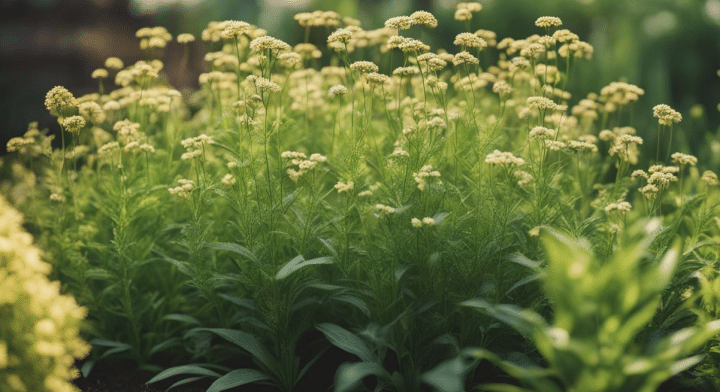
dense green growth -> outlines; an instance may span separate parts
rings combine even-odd
[[[49,137],[34,124],[24,137],[11,140],[7,148],[16,150],[14,198],[53,266],[53,276],[89,310],[87,334],[93,349],[82,370],[88,373],[97,361],[118,357],[131,358],[142,368],[160,372],[153,382],[180,375],[177,384],[212,378],[211,392],[249,383],[271,384],[283,391],[299,390],[304,375],[329,355],[342,358],[339,367],[322,371],[337,391],[365,388],[414,392],[431,386],[447,392],[478,387],[499,390],[549,390],[650,391],[669,377],[710,390],[719,386],[718,323],[720,232],[718,177],[694,157],[674,150],[682,116],[667,105],[656,105],[658,144],[645,145],[627,119],[644,90],[618,81],[579,100],[566,92],[572,73],[594,50],[552,16],[537,19],[538,34],[524,39],[498,39],[492,31],[471,31],[479,3],[460,3],[454,18],[468,29],[453,40],[458,53],[435,52],[421,40],[438,24],[433,15],[424,11],[389,19],[383,29],[366,30],[330,11],[296,15],[307,40],[292,47],[239,20],[211,23],[203,33],[208,71],[200,76],[200,90],[179,92],[165,84],[164,68],[185,66],[158,60],[172,37],[161,26],[136,32],[149,59],[127,66],[114,57],[92,75],[99,81],[99,93],[77,98],[60,86],[48,93],[46,104],[62,128],[61,148],[52,150]],[[313,30],[328,31],[327,48],[306,42]],[[195,45],[192,35],[177,36],[179,45]],[[488,376],[488,358],[504,371]],[[105,80],[112,75],[119,88],[110,90]]]

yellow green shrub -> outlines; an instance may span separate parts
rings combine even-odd
[[[70,382],[77,374],[73,361],[87,354],[89,347],[79,336],[80,321],[85,315],[85,309],[78,306],[72,297],[60,294],[60,282],[50,282],[47,277],[51,266],[42,261],[40,250],[34,246],[32,236],[21,228],[22,215],[10,206],[4,199],[0,198],[0,364],[0,391],[55,391],[60,392],[77,390]]]

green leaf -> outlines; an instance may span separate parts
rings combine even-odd
[[[270,377],[259,371],[252,369],[236,369],[226,374],[215,381],[211,385],[207,390],[207,392],[218,392],[239,386],[259,381],[268,380],[270,379]]]
[[[344,392],[353,389],[361,380],[367,376],[372,375],[389,378],[389,376],[379,363],[373,362],[359,362],[350,364],[347,363],[340,365],[336,374],[336,378],[334,392]]]
[[[85,271],[85,278],[87,279],[91,279],[110,280],[114,278],[114,275],[108,271],[104,269],[100,268],[92,268]]]
[[[198,376],[196,377],[190,377],[179,381],[173,384],[167,389],[168,391],[176,387],[190,383],[201,379],[207,376]]]
[[[191,374],[204,376],[217,377],[222,376],[218,373],[198,365],[181,365],[183,366],[178,366],[167,369],[158,374],[148,381],[147,383],[152,383],[166,379],[177,375],[184,374]]]
[[[440,364],[431,370],[422,375],[422,380],[426,383],[432,385],[437,391],[444,392],[463,392],[464,390],[463,386],[464,382],[465,365],[462,359],[459,357],[452,360],[446,361]]]
[[[182,339],[181,339],[177,337],[173,337],[175,338],[170,338],[162,342],[157,344],[150,349],[149,354],[150,355],[152,355],[158,352],[160,352],[168,348],[179,345],[182,345]]]
[[[276,373],[280,366],[272,355],[256,336],[242,331],[230,329],[216,328],[198,328],[197,330],[212,332],[225,339],[237,345],[248,352],[271,372]]]
[[[239,254],[248,259],[256,263],[259,263],[259,259],[248,249],[240,245],[232,243],[205,243],[204,245],[209,248],[217,250],[225,250],[233,252]]]
[[[115,347],[116,348],[125,348],[129,349],[133,347],[129,345],[129,344],[121,342],[115,341],[105,340],[107,339],[94,338],[96,339],[92,339],[89,343],[95,346]]]
[[[183,323],[197,325],[201,325],[201,322],[195,318],[191,316],[183,314],[170,314],[163,316],[161,320],[174,321],[178,321]]]
[[[330,264],[334,263],[334,259],[331,257],[321,257],[305,261],[302,255],[298,255],[283,266],[277,274],[276,279],[280,280],[285,278],[291,274],[304,267],[310,265],[326,264]]]
[[[532,333],[537,328],[543,329],[547,326],[547,322],[540,315],[533,311],[521,308],[514,305],[492,305],[486,301],[481,299],[473,299],[462,302],[460,305],[475,308],[507,324],[523,334],[528,335]]]
[[[317,326],[316,328],[323,333],[332,344],[341,349],[357,356],[364,362],[375,362],[375,359],[371,351],[363,340],[356,335],[337,325],[328,323],[324,323]]]
[[[355,307],[368,317],[370,317],[370,310],[368,306],[365,301],[358,297],[353,295],[345,294],[337,295],[332,297],[333,299],[353,305]]]

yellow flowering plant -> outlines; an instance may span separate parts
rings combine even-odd
[[[78,390],[70,383],[79,374],[75,366],[75,360],[83,358],[91,348],[80,336],[81,323],[86,315],[86,309],[78,306],[74,297],[60,294],[60,282],[48,280],[51,265],[41,259],[41,252],[33,243],[33,237],[22,228],[23,218],[5,199],[0,197],[0,285],[2,289],[0,296],[0,372],[0,388],[4,391],[28,392],[33,391],[68,392]]]
[[[639,86],[617,81],[579,98],[572,95],[573,69],[593,55],[593,47],[549,15],[536,19],[537,35],[514,39],[480,28],[480,2],[459,3],[451,37],[442,49],[424,35],[444,20],[424,11],[393,18],[374,29],[329,11],[302,12],[294,18],[305,33],[300,42],[287,43],[244,21],[212,21],[197,39],[184,33],[174,43],[167,29],[152,27],[137,32],[146,60],[130,63],[111,57],[91,77],[104,81],[103,90],[78,97],[60,86],[50,90],[45,104],[59,122],[63,148],[53,149],[50,137],[36,125],[7,145],[14,161],[1,169],[14,183],[6,188],[53,266],[51,276],[88,311],[86,337],[93,349],[81,368],[86,375],[97,362],[117,358],[132,359],[140,369],[158,372],[152,382],[182,384],[205,379],[213,392],[254,383],[271,384],[283,391],[372,387],[411,392],[448,382],[458,388],[501,382],[506,373],[490,375],[480,369],[463,385],[467,357],[445,363],[467,347],[480,346],[483,358],[504,359],[516,352],[551,365],[541,376],[569,371],[551,344],[555,338],[597,349],[598,330],[583,335],[566,322],[590,319],[582,306],[604,300],[603,317],[636,335],[616,343],[639,348],[650,333],[665,342],[683,330],[706,336],[703,312],[712,313],[720,237],[716,218],[720,197],[714,163],[692,155],[681,145],[664,157],[643,141],[649,130],[628,124],[628,114],[640,100],[651,100]],[[670,359],[692,358],[674,378],[683,381],[701,374],[690,363],[718,348],[716,339],[704,346],[690,343],[681,355],[636,355],[653,363],[652,372],[612,351],[620,377],[643,373],[637,388],[654,388]],[[168,85],[163,53],[170,45],[180,45],[188,57],[194,44],[208,46],[198,90],[181,92]],[[556,267],[566,253],[592,261],[578,275],[590,283],[585,287]],[[535,327],[513,332],[493,318],[509,308],[529,316]],[[636,242],[634,224],[656,218],[663,225],[652,241]],[[662,127],[684,131],[680,113],[661,105],[655,110]],[[671,247],[678,252],[674,274],[656,282],[658,263]],[[576,386],[575,376],[609,368],[590,362],[562,382]],[[701,365],[705,371],[719,367],[709,354]],[[640,302],[648,306],[637,319],[630,314]],[[485,312],[472,312],[462,303],[480,305]],[[559,303],[582,292],[578,303]],[[661,310],[649,316],[650,304]],[[523,378],[506,366],[509,376]]]

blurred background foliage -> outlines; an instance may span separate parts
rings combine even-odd
[[[111,56],[121,57],[127,65],[142,58],[134,33],[139,27],[163,25],[174,35],[185,32],[199,36],[209,21],[234,19],[247,21],[267,29],[269,34],[293,45],[302,39],[302,31],[293,18],[295,13],[319,9],[330,10],[359,19],[365,29],[380,28],[387,18],[422,9],[435,14],[440,24],[432,38],[423,37],[434,49],[442,48],[455,52],[451,45],[453,37],[465,27],[452,18],[457,0],[214,0],[1,0],[0,5],[0,97],[3,113],[0,122],[3,149],[8,138],[23,134],[29,121],[40,121],[41,127],[56,128],[43,105],[45,93],[55,85],[64,85],[77,96],[95,91],[97,86],[89,74]],[[624,81],[637,85],[647,91],[636,108],[633,123],[641,136],[653,135],[646,142],[653,143],[656,126],[651,107],[665,102],[683,114],[677,148],[696,154],[710,169],[720,168],[720,143],[718,135],[720,91],[720,79],[716,72],[720,67],[720,0],[483,0],[483,10],[472,19],[472,30],[485,29],[495,31],[500,39],[505,37],[520,38],[541,32],[533,25],[538,16],[548,15],[561,17],[563,25],[594,46],[595,54],[590,62],[580,62],[573,72],[569,87],[573,95],[572,104],[613,81]],[[205,46],[199,41],[193,47],[191,72],[173,72],[173,64],[179,63],[181,54],[177,44],[168,47],[165,56],[166,70],[173,85],[179,89],[196,87],[198,74],[204,71],[202,60]],[[315,43],[324,46],[324,36],[319,32],[311,38]]]

